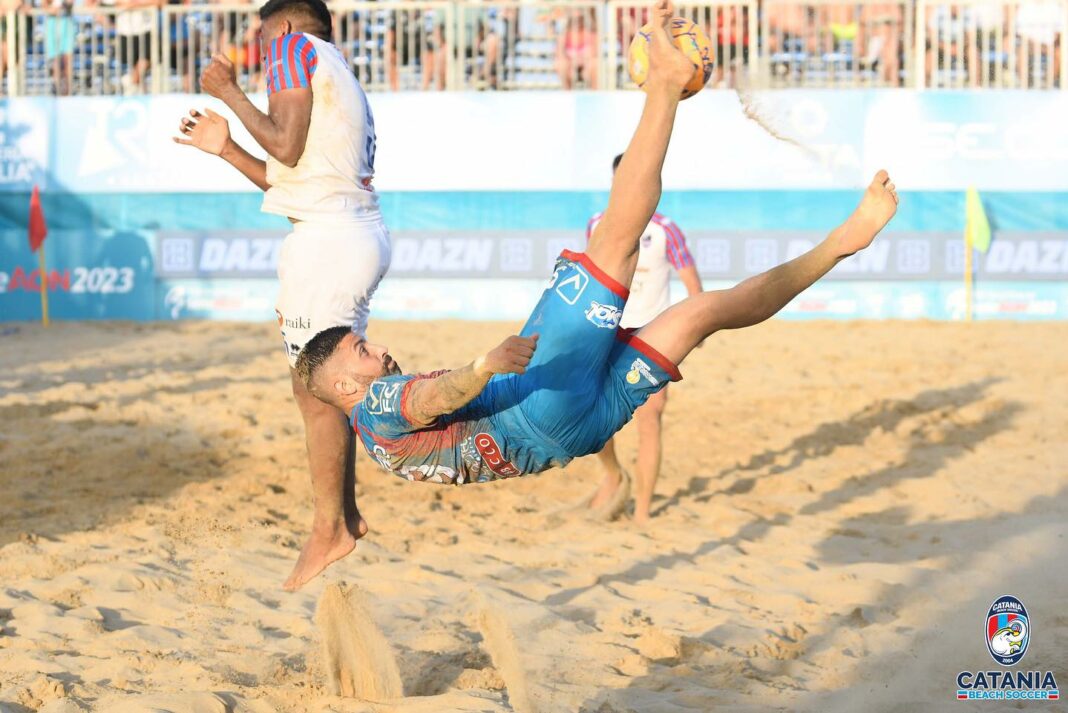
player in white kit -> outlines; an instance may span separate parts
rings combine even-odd
[[[702,284],[682,231],[666,216],[656,212],[640,238],[638,261],[630,291],[620,324],[624,328],[641,329],[670,306],[670,279],[673,271],[677,272],[690,296],[702,293]],[[659,474],[661,459],[661,419],[667,400],[667,387],[650,397],[635,413],[639,439],[634,520],[643,524],[648,521],[652,497]],[[629,495],[629,483],[617,458],[613,439],[608,440],[598,457],[606,473],[597,491],[587,499],[587,504],[598,518],[611,519],[621,511]],[[589,220],[586,235],[588,241],[603,214],[599,212]],[[622,159],[622,154],[615,156],[612,166],[614,173]]]
[[[345,326],[362,338],[366,332],[370,298],[388,268],[392,249],[372,185],[375,143],[373,118],[366,96],[339,49],[331,43],[332,17],[323,0],[271,0],[261,7],[261,54],[264,58],[269,111],[261,112],[238,86],[232,62],[217,54],[200,78],[206,92],[224,102],[268,154],[266,161],[256,158],[232,141],[226,120],[210,110],[194,111],[181,121],[179,141],[224,158],[265,192],[262,210],[288,217],[294,227],[280,249],[278,271],[281,288],[275,310],[291,370],[303,346],[314,335],[330,327]],[[300,379],[292,377],[293,393],[304,419],[315,506],[312,533],[284,587],[295,591],[331,563],[348,554],[368,529],[356,506],[353,435],[344,414],[311,396]]]

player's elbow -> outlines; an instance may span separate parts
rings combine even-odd
[[[305,137],[295,136],[283,136],[281,140],[272,152],[273,157],[287,167],[293,168],[297,165],[305,150]]]
[[[287,147],[282,149],[275,154],[275,158],[284,165],[290,168],[296,167],[303,153],[303,147]]]

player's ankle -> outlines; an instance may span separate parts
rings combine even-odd
[[[332,539],[336,537],[347,530],[346,520],[343,514],[338,514],[337,517],[316,517],[313,521],[311,531],[311,536],[326,539]]]

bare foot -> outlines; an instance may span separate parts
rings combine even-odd
[[[606,472],[602,480],[598,489],[594,495],[588,506],[590,510],[596,510],[601,508],[608,504],[614,497],[622,482],[622,475],[618,472]]]
[[[338,525],[331,528],[313,528],[312,533],[302,549],[297,562],[283,586],[286,591],[293,592],[317,576],[331,564],[352,552],[356,545],[357,540],[366,535],[369,529],[367,523],[361,516],[357,515],[354,521],[348,521],[345,526]]]
[[[656,85],[662,85],[681,96],[684,89],[699,69],[675,46],[670,30],[675,8],[670,0],[659,0],[652,7],[652,29],[649,50],[649,76],[645,88],[651,88]]]
[[[643,527],[649,525],[651,518],[650,507],[650,503],[642,503],[640,496],[635,498],[635,507],[633,517],[632,519],[635,524]]]
[[[629,476],[623,469],[615,476],[607,474],[590,504],[588,513],[590,517],[596,520],[608,522],[614,520],[623,512],[630,497],[631,489],[631,481]]]
[[[838,230],[838,243],[841,256],[845,257],[853,254],[869,246],[875,237],[896,213],[898,202],[895,186],[885,170],[880,170],[866,190],[864,195],[855,211]]]

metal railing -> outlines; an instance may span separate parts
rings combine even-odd
[[[155,9],[118,10],[99,6],[89,8],[65,6],[53,10],[31,9],[20,13],[11,12],[6,17],[3,40],[6,47],[5,86],[9,94],[114,94],[147,91],[150,71],[156,66],[159,54],[158,17]]]
[[[912,2],[879,2],[845,3],[834,0],[807,0],[800,2],[785,0],[764,0],[761,35],[763,40],[762,65],[767,86],[816,87],[905,86],[911,74]]]
[[[704,0],[679,3],[676,11],[701,26],[709,36],[716,68],[710,80],[714,86],[783,87],[1066,88],[1068,57],[1062,50],[1068,30],[1068,0],[853,0]],[[342,0],[329,4],[334,16],[333,38],[366,88],[373,91],[464,89],[611,89],[633,87],[626,68],[630,38],[647,19],[647,0]],[[247,91],[263,90],[262,51],[257,6],[208,4],[119,9],[104,5],[72,5],[68,2],[57,8],[10,11],[0,29],[0,88],[5,95],[93,94],[198,92],[200,74],[214,53],[224,53],[234,63],[240,85]]]
[[[917,7],[916,65],[924,70],[917,74],[917,86],[935,88],[1065,88],[1063,79],[1068,71],[1068,57],[1061,51],[1068,27],[1068,4],[1063,0],[1021,0],[1014,2],[997,2],[990,0],[956,0],[952,2],[931,2],[919,0]]]

